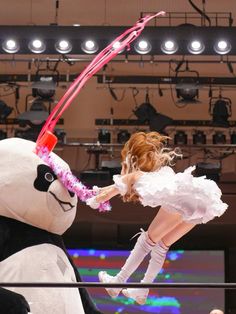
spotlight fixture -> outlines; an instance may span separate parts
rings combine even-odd
[[[3,100],[0,100],[0,120],[2,121],[6,120],[6,118],[10,115],[13,110],[13,108],[8,106]]]
[[[93,54],[97,52],[99,47],[98,46],[98,45],[95,41],[90,39],[85,41],[81,44],[81,48],[85,53],[89,54]]]
[[[150,101],[148,91],[146,93],[145,102],[143,103],[133,111],[136,116],[140,122],[149,124],[150,130],[153,131],[165,133],[164,132],[165,127],[171,124],[172,124],[173,120],[169,117],[165,115],[158,113],[154,107],[150,104]]]
[[[206,136],[204,132],[199,130],[197,131],[193,134],[193,144],[197,145],[206,144]]]
[[[173,54],[177,52],[178,48],[178,46],[176,42],[172,40],[166,40],[166,41],[162,43],[161,48],[162,52],[164,52],[166,54]]]
[[[113,44],[113,48],[116,49],[120,47],[121,43],[122,42],[117,41]],[[119,54],[123,52],[124,50],[123,48],[119,53]]]
[[[32,93],[34,97],[36,97],[38,96],[45,100],[50,100],[55,95],[56,83],[54,80],[55,79],[51,76],[41,76],[38,81],[35,81],[32,85]]]
[[[147,40],[141,39],[143,40],[139,40],[134,46],[135,51],[139,53],[140,54],[146,54],[150,52],[152,48],[151,44]]]
[[[222,55],[229,53],[231,49],[232,48],[230,43],[228,41],[224,40],[219,40],[219,41],[215,43],[214,48],[215,52]]]
[[[136,116],[137,117],[139,121],[144,122],[150,122],[151,117],[157,114],[157,113],[156,109],[152,106],[150,102],[149,95],[148,91],[147,90],[145,98],[145,102],[143,103],[134,110],[133,111]]]
[[[98,133],[98,141],[101,143],[110,143],[111,141],[111,132],[110,134],[109,130],[105,129],[100,129]]]
[[[40,127],[45,122],[48,117],[49,113],[42,99],[40,98],[36,98],[32,103],[32,104],[29,111],[26,111],[20,114],[17,118],[22,125],[22,122],[27,124],[31,126],[32,127]]]
[[[49,64],[47,64],[46,68],[42,68],[37,70],[35,76],[34,82],[32,84],[32,96],[36,98],[39,97],[45,100],[49,101],[53,101],[52,99],[55,94],[56,87],[58,86],[59,78],[59,72],[53,68],[50,68]]]
[[[226,137],[224,133],[219,131],[217,131],[214,135],[213,133],[212,141],[213,139],[213,144],[225,144],[226,142]]]
[[[232,114],[231,104],[231,100],[229,98],[223,97],[220,94],[218,98],[213,97],[210,99],[209,112],[211,116],[212,114],[212,119],[213,125],[221,127],[227,127],[229,126],[229,122],[228,119]]]
[[[176,94],[178,99],[179,97],[180,101],[179,102],[195,103],[198,102],[196,98],[198,98],[199,93],[198,88],[198,84],[195,78],[193,78],[189,77],[191,78],[186,78],[180,79],[178,84],[176,84]]]
[[[175,77],[177,82],[176,87],[176,92],[177,98],[181,99],[177,102],[182,103],[193,103],[200,102],[195,98],[198,98],[199,90],[199,84],[198,86],[199,78],[199,74],[198,72],[194,70],[190,70],[188,65],[188,61],[186,61],[186,68],[183,70],[178,70]],[[189,72],[191,76],[187,77],[182,77],[187,75]]]
[[[41,40],[39,39],[35,39],[31,41],[30,42],[28,46],[29,49],[34,53],[41,53],[45,51],[46,47],[45,43]]]
[[[66,40],[62,40],[58,41],[55,45],[55,48],[59,53],[64,54],[68,53],[72,50],[72,46],[70,42]]]
[[[128,131],[129,130],[119,130],[119,132],[117,134],[117,143],[123,144],[127,142],[129,139],[131,135]]]
[[[13,39],[9,39],[5,40],[2,44],[2,48],[5,52],[10,53],[15,53],[19,51],[20,47],[18,42]]]
[[[66,132],[62,129],[56,128],[54,131],[54,133],[56,136],[58,140],[58,143],[65,144],[66,142]]]
[[[188,139],[187,135],[184,131],[178,130],[180,131],[177,131],[174,137],[174,144],[177,145],[187,145],[188,141]]]
[[[194,40],[190,42],[187,47],[190,53],[193,54],[200,54],[204,51],[205,47],[203,43],[201,41],[197,40]]]

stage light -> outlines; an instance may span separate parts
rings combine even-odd
[[[72,50],[72,46],[70,42],[66,40],[61,40],[59,41],[55,44],[55,48],[58,52],[63,54],[64,53],[68,53]]]
[[[40,98],[36,98],[32,103],[32,104],[29,111],[26,111],[20,114],[17,118],[22,125],[22,122],[28,124],[32,127],[39,127],[45,122],[48,117],[49,113],[42,99]]]
[[[45,51],[46,47],[45,43],[39,39],[35,39],[31,41],[28,46],[30,50],[34,53],[41,53]]]
[[[119,132],[117,134],[117,143],[123,144],[127,142],[129,139],[131,135],[128,131],[129,130],[119,130]]]
[[[38,96],[45,100],[50,100],[55,95],[56,85],[57,84],[56,82],[52,76],[40,76],[36,81],[32,83],[32,94],[34,97],[38,97]]]
[[[179,102],[195,103],[198,102],[196,98],[198,97],[198,84],[195,78],[193,78],[189,77],[191,78],[180,79],[178,84],[176,84],[176,92],[177,98],[181,98]]]
[[[111,133],[106,129],[100,129],[98,133],[98,141],[101,143],[110,143],[111,141]]]
[[[81,48],[84,52],[88,54],[92,54],[97,52],[99,47],[98,48],[98,44],[95,41],[91,40],[87,40],[83,42],[81,46]]]
[[[166,54],[173,54],[177,52],[178,48],[178,46],[176,42],[172,40],[168,40],[164,42],[163,42],[161,46],[161,50]]]
[[[150,52],[152,48],[151,44],[149,44],[151,43],[143,39],[139,41],[134,45],[134,49],[140,54],[146,54]]]
[[[117,41],[113,44],[113,48],[116,49],[120,47],[121,43],[122,42]]]
[[[202,144],[206,144],[206,136],[203,131],[196,131],[193,135],[193,144],[198,145]]]
[[[58,144],[59,143],[65,144],[66,142],[66,133],[63,129],[59,129],[57,127],[54,131],[54,133],[58,140]]]
[[[213,139],[213,144],[226,144],[226,137],[224,133],[219,131],[217,131],[214,135],[213,133],[212,141]]]
[[[213,97],[210,100],[209,112],[212,117],[213,125],[221,127],[227,127],[229,126],[229,122],[228,119],[231,115],[232,114],[231,105],[231,100],[228,98],[218,98],[215,102]]]
[[[120,47],[121,43],[122,42],[116,41],[113,45],[113,49],[116,49]],[[119,53],[119,54],[123,52],[124,50],[123,48]]]
[[[3,100],[0,100],[0,120],[6,120],[6,118],[10,115],[13,110],[13,108],[8,106]]]
[[[231,49],[231,45],[228,41],[224,40],[219,40],[221,41],[216,42],[214,46],[214,49],[216,53],[221,54],[225,54],[229,53]]]
[[[5,52],[10,53],[15,53],[19,51],[20,47],[18,42],[13,39],[8,39],[4,41],[2,45],[2,48]]]
[[[177,145],[187,145],[188,141],[188,139],[187,135],[184,131],[178,130],[180,131],[177,131],[174,137],[174,144]]]
[[[145,100],[147,101],[143,103],[134,110],[133,111],[137,118],[142,122],[149,122],[153,116],[155,116],[157,113],[155,108],[150,104],[149,100]]]
[[[201,41],[197,40],[194,40],[190,42],[187,47],[190,53],[195,54],[200,54],[204,51],[205,47],[203,43]]]

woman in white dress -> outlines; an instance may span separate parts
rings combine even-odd
[[[150,253],[150,258],[147,270],[141,282],[145,283],[149,283],[153,282],[162,267],[165,260],[166,254],[170,246],[193,228],[196,224],[205,223],[217,216],[221,216],[228,206],[221,201],[221,191],[215,182],[204,177],[194,177],[191,173],[196,167],[190,167],[182,173],[175,173],[170,166],[173,165],[174,160],[179,154],[165,147],[167,137],[163,136],[156,132],[139,132],[132,135],[125,145],[121,152],[122,158],[122,168],[121,175],[115,175],[113,185],[98,189],[97,195],[87,201],[87,204],[94,208],[98,207],[98,203],[106,201],[118,194],[122,196],[123,200],[127,202],[134,201],[139,202],[144,206],[156,207],[161,206],[146,232],[142,231],[134,247],[124,265],[116,276],[111,276],[104,271],[99,273],[99,280],[104,283],[124,283],[138,267],[146,255]],[[147,288],[134,288],[130,289],[112,288],[105,288],[111,297],[117,297],[121,290],[124,295],[135,300],[138,304],[145,304],[149,291]]]

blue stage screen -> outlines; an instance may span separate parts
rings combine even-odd
[[[128,299],[121,293],[118,298],[112,299],[107,294],[105,290],[101,288],[89,288],[89,291],[98,307],[104,314],[152,313],[163,314],[208,314],[212,308],[218,308],[224,310],[224,289],[151,289],[146,305],[141,306],[136,304],[133,300]],[[175,251],[169,251],[163,268],[154,282],[177,282],[220,283],[224,282],[224,251],[189,251],[177,250]],[[92,249],[84,250],[70,249],[68,251],[79,270],[83,280],[87,282],[94,282],[98,281],[98,271],[105,270],[111,275],[115,275],[122,266],[129,254],[129,251],[117,250],[98,250]],[[147,257],[129,281],[132,282],[139,282],[142,278],[148,264],[148,259]]]

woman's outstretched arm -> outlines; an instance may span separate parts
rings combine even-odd
[[[112,184],[114,185],[110,185],[102,188],[101,187],[96,197],[96,201],[99,203],[104,202],[109,200],[113,197],[119,194],[123,195],[121,191],[117,185],[116,184]],[[127,174],[121,176],[122,183],[126,185],[126,189],[127,191],[131,189],[136,180],[138,179],[141,174],[140,170],[135,172]]]

